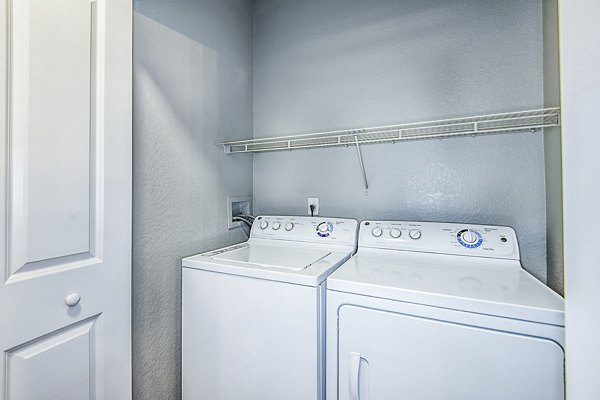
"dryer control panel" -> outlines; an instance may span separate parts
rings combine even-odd
[[[513,228],[502,226],[444,223],[404,221],[363,221],[360,226],[359,241],[359,247],[365,247],[434,253],[498,258],[520,260],[517,238]]]
[[[333,243],[356,246],[358,232],[358,221],[351,219],[316,217],[288,216],[258,216],[255,220],[251,232],[251,238],[260,238],[301,241],[306,242]]]

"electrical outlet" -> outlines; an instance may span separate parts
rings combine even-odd
[[[319,198],[317,197],[309,197],[307,203],[307,213],[310,217],[311,215],[315,216],[319,216]],[[314,205],[314,212],[311,213],[311,205]]]

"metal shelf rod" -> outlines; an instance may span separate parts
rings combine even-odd
[[[368,189],[368,183],[366,174],[364,164],[360,147],[360,144],[358,140],[358,137],[355,137],[355,141],[358,158],[362,174],[365,191],[369,190]]]

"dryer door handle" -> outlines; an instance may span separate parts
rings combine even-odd
[[[360,400],[360,376],[361,362],[362,360],[367,361],[360,353],[350,352],[349,355],[349,377],[349,400]]]

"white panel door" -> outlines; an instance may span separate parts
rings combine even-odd
[[[338,380],[339,400],[385,400],[408,399],[431,400],[529,400],[535,399],[564,400],[564,351],[557,343],[546,339],[442,321],[348,305],[339,308],[338,357]]]
[[[0,342],[4,358],[0,365],[0,398],[8,400],[40,400],[131,399],[130,312],[131,183],[131,0],[0,0],[0,171],[0,210]]]

